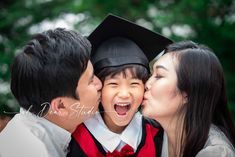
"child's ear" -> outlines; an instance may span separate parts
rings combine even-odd
[[[58,98],[54,98],[51,102],[51,112],[52,112],[57,115],[60,116],[62,116],[63,117],[68,115],[69,113],[66,107],[64,98],[62,97],[56,97]]]

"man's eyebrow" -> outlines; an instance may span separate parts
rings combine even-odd
[[[153,68],[157,70],[158,69],[163,69],[167,71],[170,71],[168,69],[161,65],[157,65]]]

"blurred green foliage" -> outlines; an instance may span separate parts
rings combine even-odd
[[[234,62],[235,58],[235,0],[117,0],[119,1],[111,0],[1,0],[0,3],[0,106],[7,105],[13,107],[16,103],[10,93],[9,87],[10,77],[10,64],[15,54],[30,37],[30,28],[37,25],[46,20],[51,21],[63,17],[62,15],[70,13],[77,15],[83,15],[84,18],[75,23],[74,29],[80,30],[82,34],[86,32],[82,30],[89,30],[85,33],[89,33],[108,13],[112,13],[124,17],[148,28],[164,34],[177,41],[188,39],[205,44],[212,48],[219,58],[223,66],[226,79],[229,102],[229,107],[235,121],[235,90],[233,89],[235,86],[235,66]]]

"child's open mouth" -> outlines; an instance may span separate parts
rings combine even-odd
[[[114,107],[114,108],[118,115],[122,116],[126,115],[129,110],[131,106],[130,103],[117,103],[119,104],[115,104]]]

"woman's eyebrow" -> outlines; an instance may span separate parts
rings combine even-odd
[[[163,69],[167,71],[170,71],[168,69],[161,65],[157,65],[154,67],[157,71],[157,69]]]

